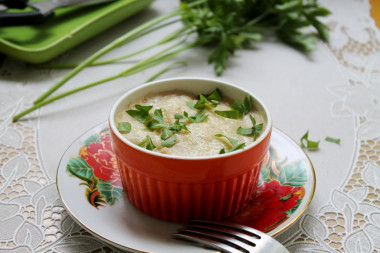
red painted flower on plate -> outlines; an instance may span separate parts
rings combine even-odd
[[[273,229],[283,222],[288,218],[288,212],[298,204],[298,199],[302,199],[304,192],[303,187],[296,187],[284,185],[281,185],[279,181],[274,180],[269,182],[264,182],[258,187],[257,192],[248,206],[242,211],[233,217],[232,221],[249,226],[253,227],[263,232],[267,232]]]
[[[96,177],[105,181],[110,181],[113,186],[122,187],[122,186],[116,160],[111,144],[109,135],[104,135],[100,137],[100,142],[94,142],[90,143],[87,147],[83,147],[80,152],[80,156],[93,168],[93,172]]]

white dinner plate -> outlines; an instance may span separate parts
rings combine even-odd
[[[60,198],[71,217],[92,234],[117,247],[136,252],[161,252],[166,253],[189,252],[193,253],[210,251],[197,246],[170,238],[171,234],[175,232],[180,225],[158,220],[146,215],[132,206],[123,193],[119,178],[117,167],[109,140],[109,132],[107,122],[104,122],[86,132],[71,144],[64,154],[59,164],[56,181]],[[239,214],[231,217],[230,221],[242,223],[261,230],[272,236],[281,233],[301,217],[310,203],[315,192],[315,174],[312,164],[303,150],[293,140],[274,127],[271,139],[271,147],[268,153],[266,166],[263,166],[257,194],[252,200],[251,204]]]

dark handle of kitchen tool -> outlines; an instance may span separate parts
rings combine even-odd
[[[14,12],[0,11],[0,27],[10,26],[31,25],[39,24],[47,21],[54,17],[54,12],[52,11],[45,13],[41,13],[39,10],[20,12]],[[3,5],[9,8],[22,9],[26,9],[28,0],[0,0],[0,5]]]
[[[0,27],[9,26],[31,25],[40,24],[45,22],[53,18],[54,14],[53,12],[50,12],[46,14],[45,15],[37,11],[32,11],[32,12],[10,13],[1,13],[0,16]]]
[[[27,4],[28,0],[0,0],[0,5],[3,5],[9,8],[23,9],[27,7]]]

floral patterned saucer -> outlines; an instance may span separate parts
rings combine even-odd
[[[114,154],[111,146],[108,126],[105,122],[87,131],[70,146],[61,159],[57,173],[57,186],[60,197],[69,214],[80,224],[91,233],[118,247],[137,252],[207,252],[207,250],[171,239],[171,235],[180,225],[157,220],[144,214],[131,205],[124,195]],[[313,167],[307,156],[297,144],[277,129],[273,129],[270,149],[267,155],[265,164],[262,168],[257,192],[247,207],[229,220],[256,228],[272,236],[279,234],[295,222],[305,211],[312,199],[315,189],[315,176]]]

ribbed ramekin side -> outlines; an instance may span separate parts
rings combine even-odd
[[[179,223],[184,223],[191,219],[198,219],[219,220],[224,219],[236,213],[247,204],[249,200],[256,188],[257,183],[256,176],[258,168],[250,170],[236,177],[222,181],[203,183],[174,183],[156,179],[142,174],[126,165],[123,161],[119,161],[120,173],[124,188],[128,198],[133,205],[143,212],[158,219]]]

